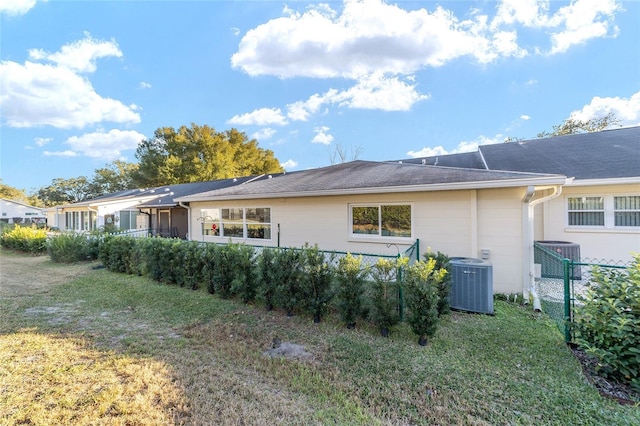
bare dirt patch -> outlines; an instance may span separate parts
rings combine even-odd
[[[89,272],[94,264],[82,263],[67,265],[59,265],[52,262],[48,256],[19,256],[11,253],[3,252],[0,256],[0,298],[19,297],[29,295],[47,293],[52,286],[61,285]]]

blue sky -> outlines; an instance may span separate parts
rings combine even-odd
[[[30,191],[49,184],[53,178],[92,177],[93,171],[118,158],[134,162],[137,143],[160,127],[206,123],[220,131],[236,127],[257,140],[262,148],[271,149],[288,171],[327,166],[337,145],[365,160],[387,160],[474,150],[480,144],[503,142],[506,137],[531,138],[570,117],[586,120],[615,112],[623,126],[640,125],[640,2],[609,0],[398,1],[366,0],[317,2],[291,1],[74,1],[0,0],[0,173],[3,183]]]

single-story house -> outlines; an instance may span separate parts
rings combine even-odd
[[[640,251],[640,126],[598,132],[480,146],[476,152],[401,160],[410,163],[489,170],[504,170],[525,172],[561,174],[571,178],[557,196],[535,206],[534,239],[542,241],[563,241],[579,245],[582,258],[607,262],[627,262],[631,260],[631,253]]]
[[[32,206],[18,201],[0,198],[0,222],[8,223],[10,224],[17,223],[26,224],[31,223],[42,224],[46,223],[46,214],[44,209]]]
[[[566,175],[544,174],[443,167],[393,162],[354,161],[323,168],[287,173],[276,177],[175,199],[190,207],[191,239],[209,242],[239,242],[262,246],[300,247],[306,243],[318,245],[321,249],[361,253],[394,254],[403,251],[419,239],[422,254],[428,249],[444,252],[450,256],[477,257],[483,251],[493,264],[494,291],[508,293],[528,291],[533,283],[533,275],[528,274],[533,267],[533,206],[555,196],[567,181]]]
[[[47,208],[48,226],[65,231],[88,232],[106,227],[115,230],[123,231],[139,229],[137,217],[139,212],[136,206],[140,204],[159,197],[168,195],[168,193],[160,192],[153,189],[139,189],[125,190],[79,202]]]
[[[155,236],[187,238],[189,231],[189,223],[187,219],[188,206],[183,206],[174,199],[178,197],[211,190],[223,188],[265,178],[267,175],[259,175],[228,179],[162,186],[150,188],[125,190],[83,201],[54,207],[47,209],[49,220],[49,226],[63,230],[79,232],[88,232],[106,227],[110,228],[115,231],[147,231]]]
[[[171,185],[155,188],[156,193],[164,193],[168,195],[148,200],[136,206],[140,214],[138,218],[140,227],[151,230],[152,235],[157,236],[187,239],[190,234],[188,215],[189,206],[175,200],[180,197],[246,183],[252,181],[266,178],[266,175],[260,175],[236,178]]]
[[[640,126],[600,132],[481,146],[476,152],[385,162],[356,161],[318,169],[295,172],[243,185],[176,198],[177,202],[190,207],[191,239],[212,242],[234,241],[263,246],[300,246],[306,243],[315,244],[325,250],[394,254],[402,251],[419,238],[422,255],[426,250],[441,251],[453,257],[483,257],[493,264],[494,292],[527,294],[534,288],[535,272],[533,243],[537,240],[568,241],[581,245],[583,258],[630,261],[632,252],[640,252]]]

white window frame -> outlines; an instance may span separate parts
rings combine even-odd
[[[211,239],[216,238],[241,240],[262,241],[272,241],[273,237],[273,226],[272,215],[273,209],[269,206],[229,207],[204,208],[200,209],[200,216],[199,220],[202,224],[201,227],[202,237]],[[241,210],[243,218],[231,221],[227,220],[227,223],[234,223],[242,226],[243,236],[232,236],[224,235],[224,226],[225,220],[222,216],[222,209],[234,209]],[[247,220],[247,211],[252,209],[264,209],[269,210],[269,222],[258,222]],[[249,227],[252,225],[265,225],[269,227],[269,238],[258,238],[249,236]],[[218,235],[208,235],[204,233],[205,228],[210,226],[215,223]]]
[[[630,197],[640,197],[640,194],[626,195],[617,194],[613,196],[613,224],[615,228],[622,229],[640,229],[640,224],[636,225],[615,225],[616,217],[616,213],[636,213],[640,214],[640,204],[635,208],[628,209],[624,209],[616,210],[615,203],[615,198]]]
[[[381,241],[400,241],[405,242],[413,240],[415,235],[414,212],[414,204],[409,202],[376,202],[374,203],[358,203],[348,204],[348,232],[350,240]],[[382,235],[382,206],[409,206],[411,217],[410,224],[411,228],[410,236],[388,236]],[[353,209],[358,207],[373,207],[378,208],[378,233],[376,234],[353,233]]]
[[[636,230],[640,231],[640,226],[615,226],[615,213],[622,211],[638,211],[636,210],[615,210],[615,197],[639,196],[640,194],[619,193],[621,194],[583,194],[567,195],[565,199],[565,224],[568,229],[615,230]],[[571,225],[569,222],[569,214],[577,211],[573,210],[569,210],[569,200],[575,198],[587,198],[590,197],[603,197],[604,207],[602,211],[604,214],[604,225]],[[596,212],[601,210],[590,210]]]

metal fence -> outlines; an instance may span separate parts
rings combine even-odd
[[[607,269],[626,269],[629,265],[624,261],[611,261],[585,258],[579,259],[568,259],[551,250],[537,243],[534,243],[534,261],[536,265],[535,290],[540,299],[542,310],[554,320],[563,334],[567,344],[573,341],[572,330],[573,315],[575,306],[578,302],[576,296],[584,293],[592,278],[592,270],[594,266]]]
[[[323,254],[326,260],[330,262],[335,266],[338,264],[339,259],[349,254],[362,258],[362,266],[367,269],[372,267],[377,263],[379,259],[398,259],[401,257],[408,257],[410,264],[418,260],[420,255],[419,243],[419,239],[418,239],[408,248],[401,252],[399,248],[394,244],[388,244],[387,247],[395,246],[397,250],[397,255],[380,254],[334,251],[326,251],[320,250]],[[397,303],[397,309],[400,321],[404,321],[405,305],[405,299],[402,285],[397,285],[397,292],[398,296]],[[400,267],[396,272],[396,280],[399,284],[402,281],[404,272]],[[264,248],[276,248],[269,246],[251,246],[256,254],[260,254]],[[289,250],[303,250],[300,248],[285,248],[279,247],[280,249]],[[226,243],[215,243],[223,246]],[[201,243],[205,245],[210,243]]]

